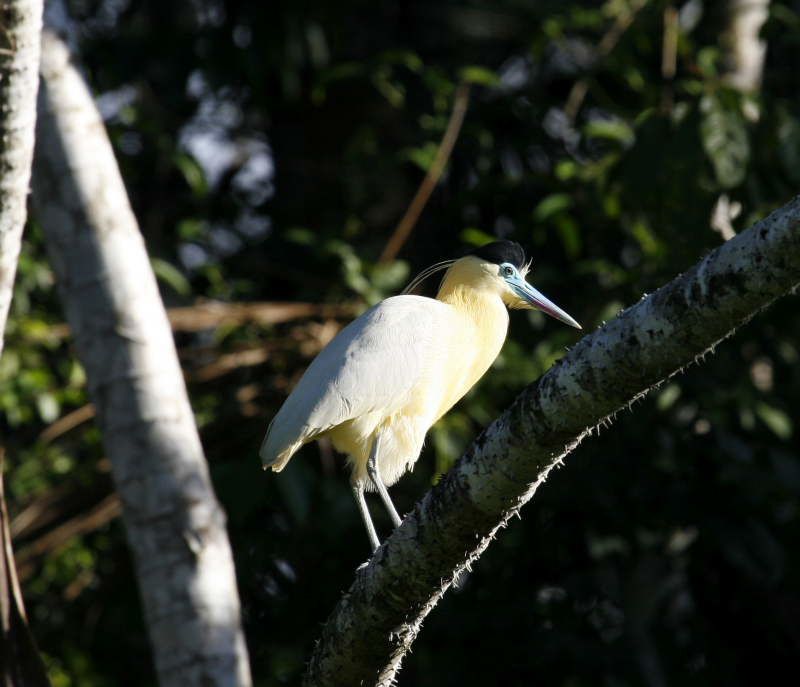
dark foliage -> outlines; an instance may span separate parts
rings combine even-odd
[[[354,302],[362,307],[399,290],[418,269],[499,238],[518,241],[533,258],[532,282],[590,329],[690,265],[723,239],[708,224],[719,199],[742,210],[730,222],[739,230],[795,194],[800,177],[800,124],[797,99],[800,5],[774,1],[762,35],[770,42],[761,93],[745,95],[725,84],[721,36],[725,16],[705,1],[680,2],[674,79],[661,69],[666,1],[647,2],[607,56],[597,52],[604,35],[630,4],[624,0],[548,2],[297,2],[73,0],[83,62],[106,121],[168,305],[188,305],[198,300]],[[800,649],[799,456],[796,446],[800,383],[800,329],[791,298],[753,321],[700,367],[692,367],[578,450],[484,556],[459,591],[448,596],[429,619],[398,681],[401,685],[747,685],[766,681],[769,671],[790,670]],[[368,551],[341,462],[327,447],[308,446],[280,476],[262,474],[256,452],[268,421],[310,358],[342,321],[317,318],[268,326],[245,324],[177,335],[215,484],[229,518],[256,684],[296,684],[322,622]],[[0,375],[0,426],[7,455],[11,515],[44,502],[46,515],[14,534],[18,556],[59,524],[89,511],[110,489],[96,429],[86,422],[48,442],[41,430],[86,402],[83,375],[59,329],[61,314],[35,221],[28,231]],[[30,558],[22,579],[33,630],[56,686],[152,685],[154,679],[122,526],[114,521]],[[407,509],[524,384],[541,374],[579,334],[540,316],[515,313],[502,357],[477,388],[433,429],[417,469],[393,489],[399,510]],[[377,258],[436,153],[459,82],[473,83],[469,111],[446,173],[397,261],[378,265]],[[258,364],[240,362],[214,376],[208,365],[253,350],[265,352]],[[563,109],[579,79],[588,91],[574,120]]]

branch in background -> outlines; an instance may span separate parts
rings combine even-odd
[[[357,303],[330,304],[326,303],[284,302],[227,303],[215,301],[206,301],[189,306],[175,307],[167,309],[167,315],[173,331],[190,333],[202,331],[222,326],[239,326],[250,324],[267,325],[285,323],[294,320],[312,318],[337,319],[348,319],[357,315],[362,307]],[[70,335],[69,324],[54,324],[48,331],[48,335],[58,339],[65,338]]]
[[[22,233],[26,218],[26,202],[28,193],[34,144],[34,136],[42,12],[42,0],[10,0],[3,3],[0,18],[0,122],[0,356],[3,350],[4,333],[12,295]]]
[[[75,516],[53,528],[18,550],[17,555],[20,579],[27,579],[34,570],[36,561],[43,556],[55,552],[64,546],[74,537],[89,533],[105,525],[122,513],[122,505],[119,497],[115,492],[107,496],[100,502],[87,511]]]
[[[194,332],[226,325],[242,325],[250,323],[262,325],[284,323],[293,320],[311,318],[349,318],[358,314],[359,306],[354,303],[334,304],[291,302],[236,303],[204,302],[192,306],[170,308],[167,312],[173,331]]]
[[[305,684],[317,687],[363,685],[391,685],[425,618],[460,573],[478,558],[502,526],[531,498],[553,468],[598,427],[604,426],[616,413],[689,364],[698,361],[717,344],[764,307],[800,285],[800,201],[799,197],[713,251],[696,265],[586,337],[540,379],[525,389],[510,407],[479,436],[451,471],[418,503],[357,576],[328,619],[309,665]]]
[[[3,482],[3,454],[0,448],[0,539],[0,626],[2,634],[0,644],[0,671],[3,687],[51,687],[45,668],[29,629],[14,561]]]
[[[379,257],[379,263],[387,263],[394,260],[412,232],[420,215],[437,185],[449,159],[461,129],[468,105],[470,90],[470,84],[460,84],[456,90],[453,108],[444,134],[432,164],[420,185],[406,212],[398,224]]]
[[[662,87],[661,108],[665,113],[669,113],[673,106],[673,83],[677,70],[677,63],[678,43],[680,32],[679,15],[678,11],[672,4],[668,4],[663,10],[663,31],[662,42],[661,71],[664,82]]]
[[[265,346],[258,346],[216,356],[215,360],[190,372],[187,376],[190,381],[200,383],[212,381],[227,374],[243,367],[255,366],[263,364],[270,358],[270,352]]]
[[[77,350],[87,375],[88,385],[122,505],[125,525],[133,556],[159,682],[162,687],[243,687],[251,684],[232,557],[223,513],[214,493],[180,369],[171,332],[150,264],[100,115],[64,41],[52,30],[44,31],[42,46],[42,85],[39,102],[34,180],[35,205]],[[110,501],[94,517],[108,517],[115,507]]]
[[[632,24],[639,11],[647,4],[647,0],[634,0],[630,5],[627,11],[619,14],[611,26],[601,39],[596,50],[596,61],[600,61],[609,55],[624,34]],[[587,93],[589,82],[587,78],[582,78],[575,82],[568,96],[564,106],[564,110],[569,122],[574,122]]]
[[[39,434],[38,441],[43,444],[47,444],[95,417],[95,409],[93,405],[89,403],[74,410],[59,418],[48,426]]]
[[[677,9],[671,4],[664,7],[663,18],[663,31],[661,65],[661,73],[665,81],[672,81],[676,75],[677,69],[677,50],[679,34],[679,15]]]

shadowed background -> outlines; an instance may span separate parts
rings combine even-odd
[[[369,552],[340,459],[326,446],[307,446],[280,476],[262,474],[256,453],[266,425],[311,358],[354,313],[401,289],[417,270],[496,237],[519,240],[534,258],[531,282],[591,329],[696,261],[702,254],[792,196],[800,179],[800,105],[797,101],[800,3],[772,1],[760,34],[768,49],[757,80],[742,84],[735,2],[519,2],[281,2],[85,0],[69,4],[79,24],[79,51],[105,119],[168,306],[218,496],[227,510],[256,685],[296,684],[324,619]],[[798,561],[800,457],[796,448],[800,333],[792,298],[757,318],[709,358],[618,417],[614,426],[582,445],[478,563],[460,591],[449,595],[430,616],[400,676],[398,684],[749,685],[790,664],[800,648]],[[28,228],[0,372],[0,419],[16,553],[32,627],[57,687],[154,684],[135,582],[81,368],[73,359],[35,218]],[[576,333],[535,313],[514,313],[506,349],[479,386],[432,430],[417,469],[391,490],[401,512],[411,506],[487,422],[577,340]],[[440,184],[395,260],[378,260],[434,158],[462,83],[470,84],[468,109]],[[385,535],[389,520],[375,507],[376,525]]]

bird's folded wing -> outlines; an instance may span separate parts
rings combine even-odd
[[[301,445],[337,425],[375,411],[390,413],[404,405],[414,387],[426,373],[429,365],[438,359],[437,352],[442,342],[449,307],[435,299],[406,295],[387,299],[367,311],[341,331],[311,364],[272,422],[260,451],[266,466],[284,461]]]

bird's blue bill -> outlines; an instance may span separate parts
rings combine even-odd
[[[534,308],[539,310],[552,317],[578,329],[582,329],[581,325],[567,313],[552,302],[527,282],[524,278],[517,277],[507,280],[507,281],[516,294]]]

